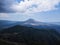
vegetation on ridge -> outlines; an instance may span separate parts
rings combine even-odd
[[[3,45],[60,45],[60,34],[53,29],[36,29],[29,27],[22,26],[16,25],[16,26],[8,28],[9,29],[5,29],[0,32],[0,44]],[[8,41],[8,42],[7,43],[7,41]]]

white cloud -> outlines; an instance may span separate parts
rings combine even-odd
[[[27,1],[29,0],[26,0],[22,1],[19,3],[11,5],[11,7],[10,8],[16,12],[23,13],[32,13],[39,12],[52,10],[56,9],[55,5],[59,5],[58,4],[60,1],[60,0],[31,0]]]
[[[0,13],[0,18],[9,18],[10,16],[6,13]]]

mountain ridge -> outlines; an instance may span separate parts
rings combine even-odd
[[[12,27],[11,27],[7,29],[2,30],[1,34],[0,35],[0,40],[2,37],[2,39],[6,41],[6,40],[12,42],[16,42],[17,44],[21,43],[25,43],[27,45],[60,45],[60,34],[54,30],[52,29],[37,29],[30,27],[23,26],[17,25]]]
[[[38,28],[36,29],[45,28],[53,29],[51,28],[56,29],[60,34],[60,25],[56,25],[54,24],[48,23],[37,21],[33,19],[29,19],[25,21],[13,22],[9,21],[11,22],[7,21],[6,22],[5,24],[4,20],[1,24],[0,22],[0,29],[4,29],[6,27],[7,28],[17,25],[25,26],[29,27]]]

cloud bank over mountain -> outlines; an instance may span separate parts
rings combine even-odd
[[[23,0],[25,1],[21,0],[19,3],[18,0],[0,0],[0,6],[1,4],[0,8],[0,12],[9,12],[10,14],[10,12],[23,13],[31,13],[42,12],[46,11],[55,10],[59,8],[54,7],[59,4],[60,0]]]
[[[50,22],[54,21],[52,22],[60,22],[60,0],[0,0],[0,20],[10,20],[17,21],[18,19],[18,21],[27,19],[31,18],[45,22],[48,22],[46,21]]]

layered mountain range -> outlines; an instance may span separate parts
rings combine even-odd
[[[50,23],[46,22],[43,22],[37,21],[33,19],[29,19],[25,21],[8,21],[0,20],[0,29],[8,28],[16,25],[20,25],[24,26],[31,27],[39,29],[43,28],[46,29],[54,29],[58,31],[60,34],[60,23],[55,23],[57,22],[54,23],[50,22],[52,23],[48,22]],[[58,24],[59,24],[59,25],[58,26]]]
[[[22,21],[17,21],[19,22],[15,21],[9,21],[1,20],[0,23],[0,45],[60,45],[60,25],[56,24],[55,24],[44,22],[37,21],[33,19],[28,19],[30,20]],[[59,32],[59,33],[58,34],[58,32]]]

